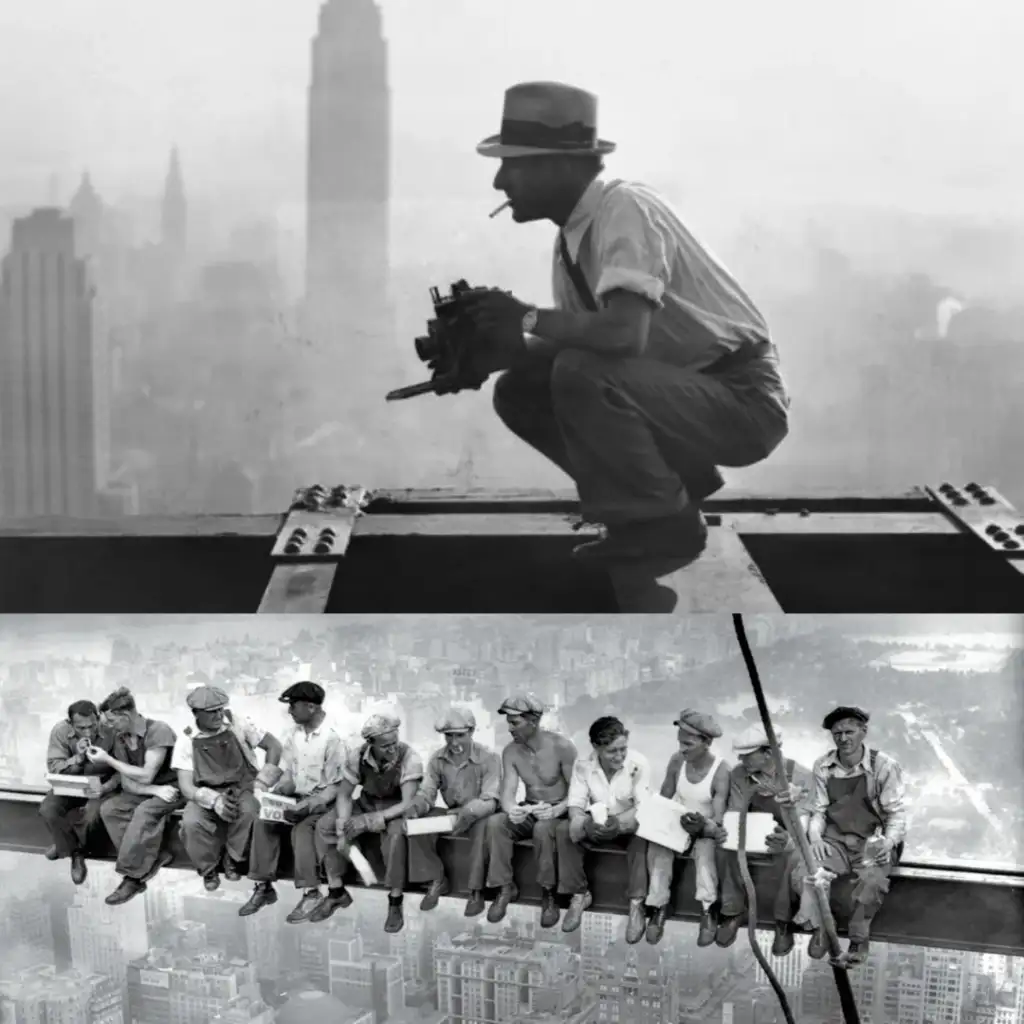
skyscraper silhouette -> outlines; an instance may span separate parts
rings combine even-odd
[[[178,261],[184,258],[187,242],[187,205],[179,154],[176,146],[171,153],[161,210],[161,243],[168,255]]]
[[[383,36],[381,13],[374,0],[326,0],[320,11],[318,32],[312,44],[307,177],[307,232],[306,311],[310,329],[316,339],[342,343],[349,331],[383,331],[388,305],[388,249],[390,170],[390,99],[387,70],[387,43]]]
[[[89,516],[100,514],[100,488],[105,484],[109,468],[109,419],[107,362],[93,334],[93,292],[84,261],[75,254],[74,222],[57,209],[43,208],[13,223],[11,252],[4,258],[0,275],[0,516],[66,515]]]

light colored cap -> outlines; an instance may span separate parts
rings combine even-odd
[[[476,729],[475,717],[470,709],[453,705],[437,718],[434,727],[438,733],[458,732]]]
[[[376,713],[369,716],[363,726],[361,732],[363,738],[369,740],[399,729],[402,721],[398,715],[391,713]]]

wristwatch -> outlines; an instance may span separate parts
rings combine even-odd
[[[532,306],[524,315],[522,319],[522,330],[524,334],[532,334],[536,329],[538,317],[538,309]]]

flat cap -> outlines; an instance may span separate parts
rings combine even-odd
[[[437,732],[442,733],[472,730],[476,728],[475,718],[471,710],[462,707],[452,706],[436,718],[434,727]]]
[[[285,703],[291,703],[299,701],[309,702],[318,705],[322,705],[325,698],[325,689],[318,684],[308,681],[300,681],[287,688],[279,697],[279,701]]]
[[[526,693],[506,698],[496,712],[500,715],[514,714],[519,715],[530,714],[541,716],[545,710],[544,704],[533,693]]]
[[[132,692],[126,687],[120,687],[107,696],[99,706],[99,712],[116,712],[129,709],[134,703],[134,698]]]
[[[756,722],[745,729],[735,738],[732,744],[733,751],[740,755],[752,753],[758,750],[770,746],[767,734],[761,722]],[[782,743],[782,733],[779,729],[775,729],[775,735],[780,747]]]
[[[219,709],[228,706],[229,698],[225,691],[217,687],[200,685],[189,693],[186,699],[187,706],[196,711],[210,711]]]
[[[710,739],[722,737],[722,730],[712,716],[693,709],[687,708],[682,710],[673,724],[687,728]]]
[[[401,719],[397,714],[386,712],[372,714],[368,717],[361,730],[361,734],[364,739],[370,740],[398,729],[401,724]]]
[[[839,706],[827,714],[823,720],[822,727],[827,730],[831,730],[836,723],[845,719],[853,719],[865,724],[870,720],[870,714],[859,707],[853,706]]]

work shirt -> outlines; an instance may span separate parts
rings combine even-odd
[[[247,717],[232,717],[216,730],[207,732],[191,726],[186,728],[176,742],[172,755],[171,766],[174,770],[193,771],[193,740],[213,736],[228,730],[232,731],[238,740],[245,758],[254,769],[259,770],[259,764],[255,750],[267,732]]]
[[[467,760],[460,764],[450,758],[446,747],[442,747],[430,757],[416,799],[416,806],[420,813],[426,813],[435,806],[439,793],[447,808],[464,808],[475,817],[481,817],[493,808],[487,806],[487,801],[498,802],[501,782],[501,762],[499,756],[482,744],[474,742],[470,745]]]
[[[604,804],[610,816],[619,816],[629,810],[635,810],[651,790],[651,771],[647,758],[629,748],[623,765],[609,780],[601,766],[596,750],[587,757],[577,759],[574,765],[568,793],[568,807],[584,811],[597,802]]]
[[[177,785],[176,776],[170,766],[171,752],[176,742],[176,733],[167,723],[149,719],[141,715],[136,715],[128,733],[117,735],[114,740],[111,751],[113,758],[135,767],[143,767],[146,751],[157,749],[164,751],[164,756],[152,781],[152,785]]]
[[[773,774],[761,773],[751,775],[741,763],[734,766],[730,774],[730,785],[726,810],[739,812],[745,806],[753,813],[772,813],[778,825],[783,825],[780,807],[775,798],[776,778]],[[794,809],[801,818],[806,819],[810,816],[813,804],[814,779],[811,771],[788,759],[784,762],[787,770],[787,781],[802,787],[806,793]]]
[[[385,766],[377,763],[369,743],[365,743],[362,747],[354,748],[349,751],[343,767],[343,777],[353,785],[365,785],[365,778],[368,771],[379,775],[384,773],[390,767],[397,767],[397,783],[399,787],[405,783],[414,781],[418,782],[424,778],[424,768],[422,758],[410,747],[405,744],[400,745],[400,763],[396,766]]]
[[[309,732],[302,726],[295,726],[284,739],[280,766],[283,772],[290,774],[295,786],[295,793],[300,797],[308,796],[325,788],[340,783],[343,777],[348,748],[337,729],[325,719],[317,728]]]
[[[755,304],[720,261],[685,227],[678,213],[652,189],[640,183],[597,179],[588,186],[562,229],[570,257],[576,262],[596,300],[618,288],[645,297],[654,308],[645,357],[698,371],[747,343],[769,343],[769,326]],[[553,291],[556,307],[573,313],[587,310],[561,260],[561,245],[557,235],[554,248]]]
[[[816,760],[813,769],[812,821],[823,831],[826,823],[825,815],[831,801],[828,792],[828,778],[849,779],[864,775],[866,779],[866,799],[884,824],[885,835],[895,845],[903,841],[907,831],[906,804],[906,788],[901,767],[895,759],[879,750],[875,750],[873,768],[871,750],[865,743],[862,760],[850,768],[843,766],[835,749]]]
[[[63,719],[53,727],[49,737],[46,754],[47,770],[51,774],[74,775],[101,775],[110,773],[109,765],[101,764],[94,765],[87,760],[80,761],[76,750],[78,739],[70,722]],[[113,747],[114,737],[112,731],[107,727],[101,724],[93,745],[109,753]]]

